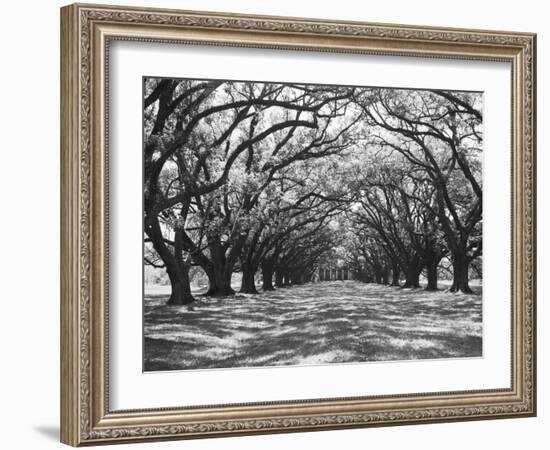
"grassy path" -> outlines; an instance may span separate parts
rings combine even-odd
[[[241,295],[224,298],[202,298],[190,308],[165,306],[166,296],[150,296],[145,298],[145,371],[168,370],[338,363],[482,356],[482,316],[481,295],[452,294],[444,291],[430,292],[397,288],[351,281],[339,281],[303,285],[255,295]]]

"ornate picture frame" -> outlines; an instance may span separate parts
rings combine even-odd
[[[159,440],[318,430],[532,416],[536,414],[536,107],[536,35],[529,33],[439,28],[218,13],[75,4],[61,8],[61,442],[74,446]],[[299,400],[243,402],[203,406],[184,405],[133,410],[111,410],[109,398],[109,224],[108,81],[109,45],[115,41],[170,43],[196,43],[219,46],[362,54],[475,61],[499,61],[511,64],[511,152],[512,158],[511,189],[511,383],[508,388],[363,396],[359,391],[355,397]]]

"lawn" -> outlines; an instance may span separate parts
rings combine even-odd
[[[414,290],[348,281],[335,281],[295,286],[257,295],[238,294],[234,297],[214,298],[199,296],[197,302],[190,306],[166,306],[167,292],[146,295],[144,309],[144,367],[146,371],[338,363],[468,357],[482,356],[482,304],[480,292],[471,295],[450,293],[445,291],[427,292],[421,289]]]

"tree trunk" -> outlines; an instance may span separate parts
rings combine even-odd
[[[250,264],[247,263],[242,265],[242,279],[240,293],[258,294],[255,283],[255,275],[256,269]]]
[[[152,243],[155,250],[164,263],[171,285],[171,295],[166,304],[173,305],[182,305],[194,302],[195,300],[191,293],[188,271],[189,267],[183,263],[181,256],[180,239],[177,239],[175,252],[179,252],[179,257],[172,253],[165,244],[160,225],[156,218],[146,227],[146,232]]]
[[[227,257],[224,249],[221,244],[219,236],[209,236],[208,241],[210,253],[211,267],[210,273],[208,274],[210,286],[207,295],[217,297],[234,295],[235,291],[231,288],[231,280],[235,261],[234,258]],[[240,244],[235,242],[234,246],[238,246]]]
[[[392,279],[391,286],[400,286],[400,276],[401,270],[399,266],[399,265],[396,264],[392,266]]]
[[[270,291],[274,290],[273,281],[273,267],[272,263],[265,261],[262,264],[262,278],[263,276],[262,289],[265,291]]]
[[[287,270],[284,274],[283,279],[283,285],[286,286],[290,286],[291,284],[291,279],[290,274]]]
[[[295,285],[299,285],[304,284],[304,277],[303,272],[296,270],[291,273],[289,277],[290,281],[289,285],[290,284]]]
[[[234,295],[235,293],[231,286],[231,282],[232,268],[230,269],[224,266],[214,265],[211,276],[209,274],[209,288],[206,294],[208,296],[218,297]]]
[[[469,260],[465,255],[461,254],[455,254],[453,258],[453,282],[450,291],[453,292],[474,293],[469,286]]]
[[[167,300],[167,305],[184,305],[189,304],[194,302],[195,300],[191,293],[188,273],[189,267],[184,270],[180,271],[176,273],[167,270],[168,274],[171,284],[171,295],[168,301]]]
[[[277,269],[275,275],[275,284],[277,288],[279,288],[283,287],[284,283],[284,273],[281,271],[283,270]]]
[[[382,282],[384,285],[388,285],[389,283],[389,272],[387,267],[383,267],[382,272]]]
[[[437,283],[438,283],[438,262],[430,262],[426,264],[427,278],[427,284],[426,291],[437,291],[438,289]]]
[[[420,288],[419,279],[422,269],[421,265],[420,267],[414,265],[410,265],[405,272],[406,279],[403,288]]]
[[[375,274],[374,276],[376,284],[382,284],[382,274],[380,269],[378,268],[376,268],[374,274]]]
[[[302,276],[304,283],[309,283],[313,281],[314,281],[314,273],[316,273],[315,271],[307,270],[306,270]]]

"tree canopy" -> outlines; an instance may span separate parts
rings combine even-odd
[[[230,81],[150,78],[144,79],[144,263],[165,269],[172,287],[170,304],[184,304],[194,301],[189,282],[189,268],[199,266],[209,279],[208,295],[223,296],[232,295],[231,278],[235,271],[242,272],[241,292],[256,293],[255,275],[262,273],[263,289],[312,281],[321,266],[337,256],[350,268],[358,281],[400,284],[418,288],[421,272],[427,273],[428,289],[437,289],[438,270],[444,257],[452,263],[453,291],[469,292],[469,266],[482,256],[482,97],[481,93]]]

